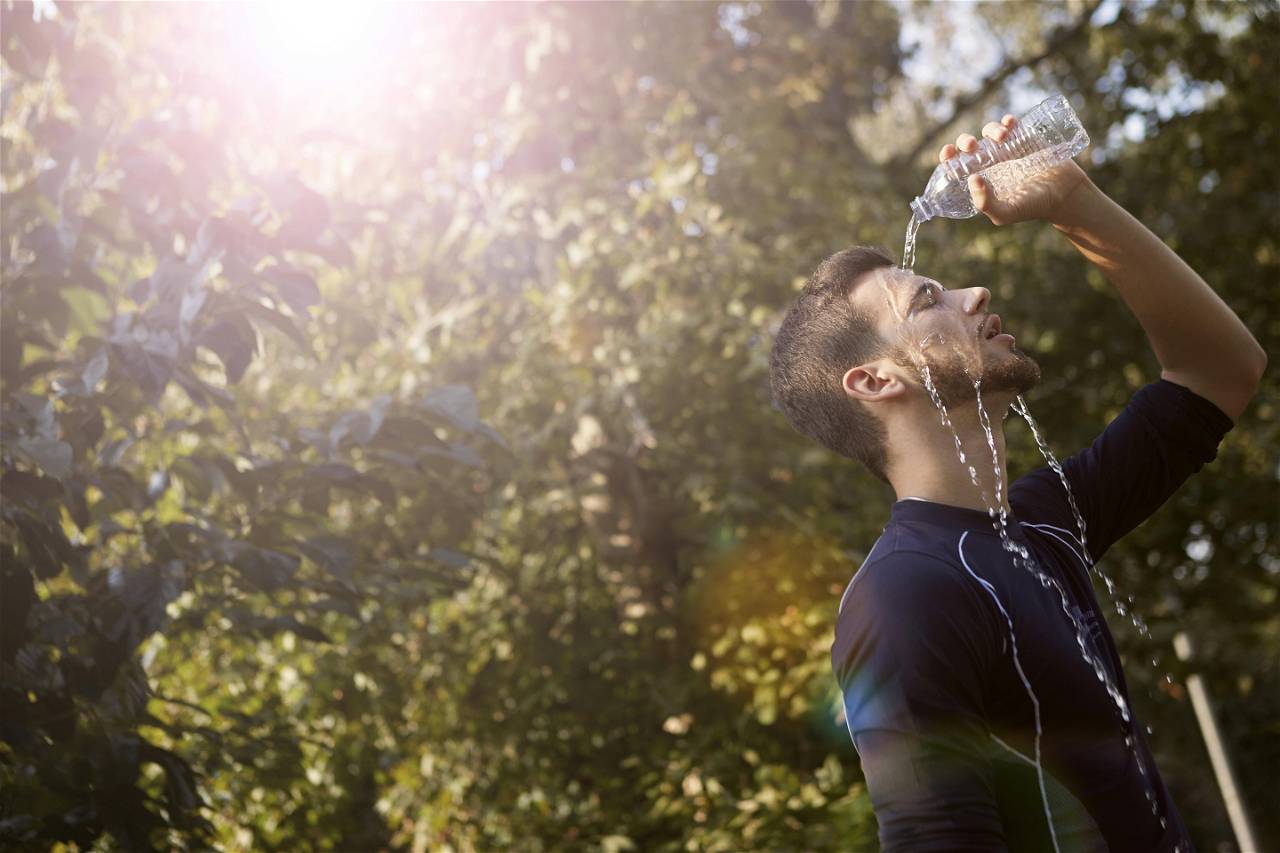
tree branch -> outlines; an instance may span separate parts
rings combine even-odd
[[[1031,56],[1007,62],[975,91],[959,97],[954,101],[950,115],[927,130],[907,152],[893,159],[888,169],[895,172],[913,163],[949,127],[964,113],[993,93],[1012,75],[1023,68],[1034,66],[1058,52],[1085,33],[1089,27],[1089,22],[1102,0],[1095,0],[1074,24],[1060,28],[1049,38],[1043,50]]]

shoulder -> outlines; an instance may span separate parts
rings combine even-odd
[[[953,590],[963,583],[963,570],[955,556],[948,557],[938,550],[926,550],[909,547],[898,547],[864,565],[855,578],[855,588],[851,591],[850,600],[868,601],[879,604],[896,603],[907,604],[943,591]]]
[[[1002,648],[1002,619],[980,585],[961,565],[938,554],[898,548],[863,565],[837,620],[832,652],[833,671],[842,688],[860,673],[866,684],[878,684],[890,678],[914,684],[922,679],[939,683],[960,680],[973,683],[964,689],[978,689],[998,659]]]
[[[990,612],[982,591],[957,558],[932,550],[928,551],[906,547],[896,547],[874,557],[862,566],[847,591],[838,615],[836,630],[838,640],[870,635],[897,635],[904,630],[917,635],[924,626],[940,627],[945,624],[988,618]]]
[[[855,597],[893,595],[895,587],[909,577],[918,576],[922,578],[942,572],[947,566],[960,567],[954,542],[944,541],[928,534],[912,525],[891,523],[869,551],[864,561],[846,588],[840,602],[839,611],[843,612],[849,600]]]

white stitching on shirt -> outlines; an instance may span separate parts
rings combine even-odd
[[[1042,524],[1037,524],[1022,522],[1023,526],[1030,527],[1038,529],[1044,527],[1051,528],[1050,530],[1042,531],[1057,539],[1069,548],[1073,554],[1081,561],[1085,568],[1086,572],[1090,570],[1090,565],[1081,552],[1077,550],[1073,544],[1065,540],[1052,531],[1055,530],[1063,530],[1052,525]],[[1076,538],[1067,531],[1061,531],[1070,534],[1074,540]]]
[[[1072,531],[1059,527],[1045,523],[1033,523],[1023,522],[1024,526],[1041,527],[1047,527],[1065,534],[1069,536],[1078,543],[1080,542],[1079,538]]]
[[[957,546],[958,554],[965,570],[985,588],[1005,618],[1012,640],[1012,656],[1013,664],[1025,688],[1034,708],[1036,731],[1036,759],[1033,763],[1036,768],[1042,801],[1055,853],[1060,853],[1053,817],[1044,780],[1044,773],[1040,758],[1041,719],[1039,701],[1022,666],[1018,656],[1016,638],[1012,621],[991,584],[974,573],[968,565],[963,552],[963,544],[969,533],[967,530],[961,536]]]

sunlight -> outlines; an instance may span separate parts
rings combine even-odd
[[[389,57],[386,47],[392,36],[392,7],[384,4],[357,4],[348,2],[279,0],[245,6],[255,58],[262,63],[264,71],[279,83],[307,88],[330,87],[356,88],[367,82],[369,77],[386,64]]]

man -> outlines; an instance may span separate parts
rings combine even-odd
[[[1016,396],[1039,380],[1039,368],[1006,333],[984,287],[953,289],[899,267],[877,249],[856,248],[838,253],[821,264],[779,329],[771,360],[774,399],[795,428],[837,452],[860,460],[897,492],[889,522],[841,598],[832,655],[848,727],[863,766],[884,850],[1013,851],[1048,850],[1191,851],[1191,843],[1133,714],[1118,655],[1090,581],[1089,568],[1115,541],[1159,508],[1187,477],[1215,457],[1218,444],[1254,395],[1267,358],[1245,326],[1203,280],[1155,236],[1099,190],[1073,161],[1044,173],[1013,198],[997,199],[979,175],[969,179],[976,207],[997,226],[1036,218],[1049,222],[1110,280],[1144,329],[1162,368],[1160,379],[1139,390],[1094,442],[1062,464],[1084,528],[1057,473],[1045,466],[1007,485],[1001,422]],[[983,136],[1001,142],[1017,120],[1009,115],[984,127]],[[941,161],[978,147],[967,133],[938,152]],[[925,383],[928,375],[956,433],[948,429]],[[998,535],[999,510],[1005,512],[1008,542]],[[976,379],[988,418],[978,411]],[[992,425],[992,454],[983,423]]]

